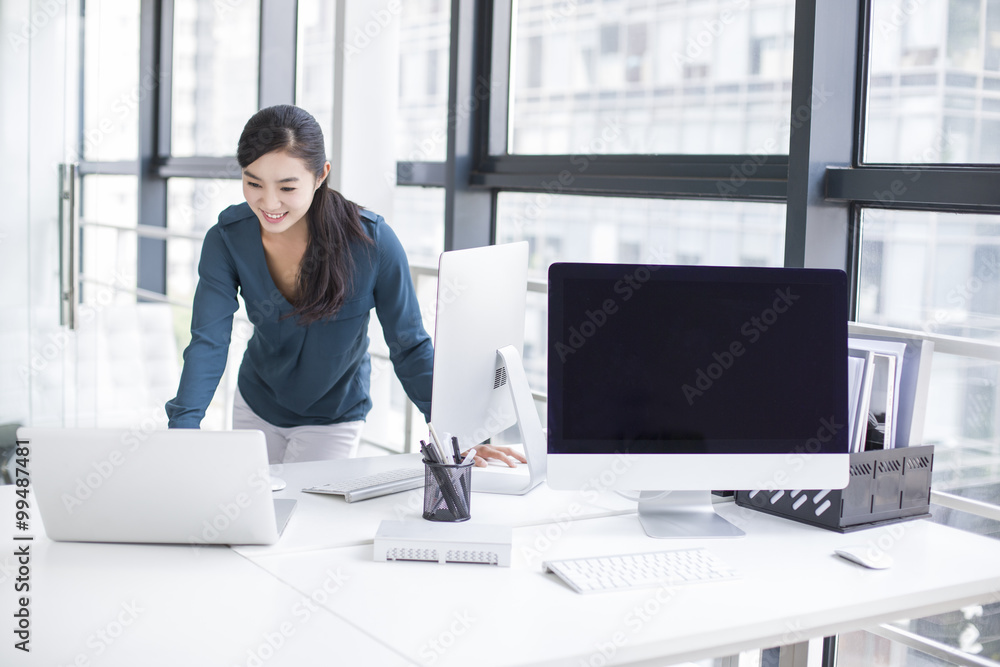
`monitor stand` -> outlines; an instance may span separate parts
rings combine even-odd
[[[517,425],[527,461],[528,475],[478,475],[474,471],[472,482],[472,491],[518,495],[525,494],[545,479],[547,454],[545,438],[527,380],[520,354],[514,346],[506,346],[496,350],[506,370],[507,386],[511,394]]]
[[[639,520],[648,536],[656,538],[694,538],[739,537],[744,536],[745,532],[717,514],[713,508],[711,491],[642,491],[639,496],[638,507]]]

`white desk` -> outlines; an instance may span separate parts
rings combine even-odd
[[[317,587],[301,593],[225,547],[205,547],[58,543],[38,535],[31,545],[30,579],[31,654],[14,649],[15,578],[17,569],[9,537],[2,541],[0,596],[0,664],[6,667],[121,666],[141,667],[317,665],[318,650],[335,651],[345,664],[409,665],[408,661],[317,603],[335,592],[340,582],[326,574],[317,578]],[[12,507],[11,487],[0,487],[2,507]]]
[[[285,489],[274,494],[274,498],[290,498],[298,501],[295,512],[279,543],[268,547],[249,546],[236,548],[243,555],[288,553],[370,543],[382,520],[414,520],[422,518],[423,488],[348,504],[341,496],[301,493],[301,489],[325,483],[339,477],[352,478],[410,465],[420,466],[420,454],[406,454],[355,459],[343,461],[323,461],[272,467],[275,474],[287,482]],[[598,493],[594,488],[571,493],[554,491],[542,484],[522,497],[476,492],[471,499],[472,522],[497,523],[513,526],[524,526],[563,522],[571,518],[611,516],[636,511],[635,503],[611,493]]]
[[[720,514],[737,519],[748,533],[745,538],[704,541],[691,540],[663,541],[645,537],[635,515],[579,520],[560,528],[550,525],[515,529],[512,568],[373,561],[371,546],[254,559],[260,566],[303,591],[316,585],[316,573],[334,566],[350,578],[342,590],[326,606],[418,663],[441,665],[602,665],[601,657],[612,656],[606,664],[670,664],[681,661],[735,654],[743,650],[798,643],[901,618],[925,616],[988,599],[1000,600],[1000,543],[923,520],[844,535],[727,505],[720,506]],[[651,589],[580,596],[551,576],[540,573],[542,559],[656,550],[702,544],[743,571],[740,581],[659,590]],[[834,547],[871,541],[885,545],[897,564],[885,571],[864,570],[833,555]],[[370,604],[373,588],[399,592],[381,604]]]
[[[703,542],[651,540],[644,535],[634,514],[622,514],[630,504],[619,497],[555,492],[543,486],[523,497],[474,494],[473,521],[514,524],[513,567],[373,562],[371,539],[381,519],[419,519],[420,507],[399,495],[348,505],[339,498],[296,493],[300,481],[327,474],[315,464],[297,464],[281,472],[290,486],[281,495],[297,497],[301,504],[281,542],[273,547],[207,548],[53,543],[38,535],[32,547],[32,655],[13,651],[13,518],[0,536],[0,619],[0,665],[18,665],[96,665],[245,665],[265,667],[327,663],[368,664],[500,665],[665,664],[808,640],[899,618],[922,616],[1000,597],[1000,542],[921,521],[843,535],[724,504],[719,511],[748,531],[746,538]],[[540,571],[542,559],[682,547],[700,543],[743,570],[739,581],[666,590],[655,589],[582,596]],[[836,545],[878,542],[894,556],[897,565],[886,571],[867,571],[831,555]],[[13,488],[0,486],[0,516],[12,515]],[[118,634],[109,645],[98,637],[101,632]]]

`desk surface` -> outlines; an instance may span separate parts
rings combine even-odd
[[[314,586],[319,568],[335,566],[349,578],[341,592],[326,603],[327,609],[350,620],[417,663],[447,665],[558,665],[603,664],[598,657],[613,654],[612,664],[661,659],[663,664],[738,653],[743,650],[794,643],[901,618],[926,616],[986,599],[1000,599],[1000,543],[923,520],[844,535],[724,504],[719,513],[738,522],[748,532],[745,538],[714,540],[655,540],[645,536],[634,514],[515,529],[512,567],[374,562],[370,545],[314,553],[255,558],[260,566],[302,591]],[[588,595],[577,594],[540,568],[544,559],[647,551],[703,545],[742,571],[739,581]],[[870,543],[888,550],[897,563],[887,571],[866,570],[833,555],[834,547]],[[387,604],[370,604],[372,589],[400,592]]]
[[[335,479],[358,477],[398,467],[420,466],[420,454],[408,454],[354,459],[343,461],[321,461],[271,467],[274,473],[286,482],[286,488],[274,494],[274,498],[291,498],[297,501],[296,510],[279,543],[269,547],[249,546],[236,547],[237,551],[249,557],[260,554],[288,553],[355,545],[370,544],[382,520],[421,520],[423,505],[423,488],[348,504],[341,496],[302,493],[301,489],[329,482]],[[616,494],[590,488],[574,492],[554,491],[543,483],[522,497],[481,492],[473,494],[471,502],[471,523],[498,523],[517,527],[552,523],[572,518],[608,516],[636,511],[636,504]],[[504,470],[476,471],[472,473],[503,474]]]
[[[346,664],[527,665],[623,664],[655,659],[665,664],[796,642],[906,617],[918,617],[1000,597],[1000,542],[924,521],[914,521],[843,535],[722,503],[717,509],[748,532],[745,538],[717,540],[655,540],[645,536],[628,502],[612,494],[556,492],[543,486],[522,497],[474,494],[473,520],[515,526],[512,567],[373,561],[371,540],[381,519],[419,520],[419,506],[401,494],[349,505],[338,498],[297,493],[300,480],[316,483],[331,473],[314,464],[296,464],[281,471],[290,487],[281,494],[301,500],[286,534],[276,546],[238,548],[54,543],[39,535],[33,543],[31,569],[32,655],[13,651],[13,588],[16,571],[9,531],[0,554],[0,617],[8,619],[0,652],[0,665],[303,665],[335,655]],[[742,570],[740,580],[671,589],[651,589],[582,596],[540,570],[544,559],[677,548],[702,545]],[[865,570],[832,555],[837,546],[870,543],[891,553],[897,564],[887,571]],[[0,507],[13,509],[13,487],[0,487]]]
[[[0,665],[16,667],[110,666],[135,667],[306,665],[318,664],[319,651],[336,651],[345,664],[410,665],[409,661],[319,605],[344,585],[337,572],[324,567],[315,587],[301,592],[225,547],[192,547],[181,545],[90,544],[53,542],[41,535],[31,543],[30,577],[31,651],[28,655],[14,648],[14,581],[17,571],[11,542],[5,540],[0,565],[0,615],[3,619]],[[6,507],[12,495],[0,493]]]

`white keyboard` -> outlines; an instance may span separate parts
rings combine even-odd
[[[424,472],[423,467],[415,468],[407,468],[397,468],[361,477],[345,479],[301,489],[305,492],[325,494],[342,495],[348,503],[404,491],[424,486]]]
[[[579,593],[587,593],[629,589],[662,585],[685,585],[695,583],[729,580],[738,578],[737,572],[703,547],[645,553],[547,561],[542,564],[544,570],[553,572]]]

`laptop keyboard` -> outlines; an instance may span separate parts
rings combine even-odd
[[[386,471],[354,478],[349,478],[302,489],[304,492],[337,495],[342,495],[348,503],[422,487],[424,483],[424,471],[422,467],[418,468],[408,467],[391,469]]]

